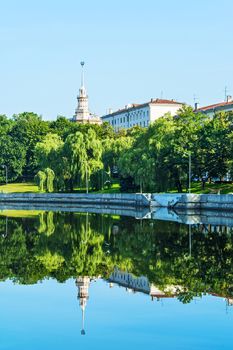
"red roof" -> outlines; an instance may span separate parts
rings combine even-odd
[[[167,104],[182,105],[185,103],[174,101],[176,100],[171,99],[171,100],[166,99],[162,99],[156,98],[158,99],[152,99],[148,102],[140,104],[138,104],[134,103],[129,105],[129,107],[126,107],[122,109],[120,109],[111,113],[111,115],[119,114],[120,113],[130,110],[144,107],[145,106],[151,104]],[[108,117],[110,115],[108,114],[104,116],[101,118],[103,118],[106,116]]]
[[[231,105],[233,104],[233,101],[228,101],[230,102],[223,102],[214,104],[207,106],[201,107],[196,110],[201,111],[206,111],[210,109],[210,110],[213,109],[220,107],[222,107],[226,106]]]
[[[164,99],[160,99],[156,98],[158,99],[153,99],[148,103],[163,104],[181,104],[181,105],[184,103],[178,102],[176,101],[172,99],[173,100]]]

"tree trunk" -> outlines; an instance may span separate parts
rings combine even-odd
[[[206,189],[205,188],[205,184],[206,182],[203,178],[202,181],[202,190]]]
[[[179,179],[178,181],[177,179],[176,184],[176,185],[178,193],[182,193],[182,185]]]
[[[71,178],[69,181],[69,186],[70,192],[73,192],[73,181]]]

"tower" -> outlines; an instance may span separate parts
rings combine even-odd
[[[73,121],[76,122],[86,124],[84,123],[99,124],[101,123],[100,117],[99,119],[97,116],[90,113],[88,103],[88,97],[86,89],[84,83],[84,67],[85,63],[86,62],[82,61],[80,62],[81,66],[81,86],[79,90],[79,93],[77,97],[78,103],[77,107],[75,111],[75,115],[73,117]]]
[[[90,116],[88,105],[88,97],[87,92],[84,85],[84,66],[85,62],[83,61],[80,63],[82,68],[81,75],[81,86],[79,90],[79,95],[77,96],[78,104],[78,105],[75,111],[74,120],[78,122],[84,123]]]
[[[85,310],[87,302],[87,301],[89,298],[89,287],[91,279],[87,276],[80,276],[82,277],[77,277],[76,281],[76,285],[78,288],[78,294],[79,304],[81,308],[82,312],[82,326],[81,335],[85,335],[85,329],[84,325],[85,321]]]

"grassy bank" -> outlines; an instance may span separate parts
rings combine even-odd
[[[202,188],[201,182],[193,182],[191,188],[191,193],[202,194],[200,193],[208,194],[212,193],[215,194],[219,193],[222,194],[226,194],[233,193],[233,184],[222,184],[206,183],[204,191]],[[39,193],[38,187],[33,183],[13,183],[6,185],[0,185],[0,192],[11,193]],[[89,193],[120,193],[120,188],[119,184],[116,180],[112,185],[111,188],[93,192],[90,189]],[[87,190],[84,188],[75,188],[75,193],[83,193]],[[168,192],[172,193],[176,193],[178,191],[175,189]],[[185,194],[185,188],[184,191]]]
[[[191,193],[200,194],[219,194],[217,193],[224,194],[233,194],[233,184],[220,184],[210,183],[206,183],[205,186],[204,191],[202,188],[202,183],[200,182],[192,182],[191,187]],[[177,190],[175,189],[169,192],[173,193],[177,193]],[[183,191],[185,192],[185,188]]]
[[[35,193],[39,192],[38,186],[33,183],[11,183],[9,184],[0,186],[0,194],[1,192],[10,193]]]
[[[4,185],[0,185],[0,194],[1,192],[8,193],[38,193],[40,192],[38,188],[38,186],[33,183],[9,183],[11,184]],[[120,192],[120,188],[119,183],[113,183],[110,189],[106,189],[99,191],[92,192],[91,190],[88,192],[93,193],[118,193]],[[87,189],[83,188],[76,188],[73,190],[77,193],[85,193]]]

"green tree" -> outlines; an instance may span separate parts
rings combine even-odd
[[[46,176],[46,186],[47,192],[49,192],[50,193],[54,191],[54,182],[55,174],[53,170],[49,168],[46,168],[44,172],[45,172]]]
[[[9,181],[13,181],[15,180],[22,175],[22,172],[26,162],[26,157],[25,159],[26,154],[25,150],[22,144],[15,139],[9,135],[5,134],[4,134],[0,136],[0,166],[2,165],[6,165],[8,170],[8,179]],[[0,169],[0,181],[5,181],[5,170],[1,168]]]
[[[83,184],[87,175],[89,179],[92,174],[102,168],[102,163],[101,159],[102,155],[102,148],[101,141],[97,137],[96,133],[93,129],[89,129],[87,133],[83,135],[80,131],[68,136],[65,142],[63,150],[63,155],[66,159],[68,179],[69,188],[72,190],[75,183],[79,185]]]
[[[50,133],[48,133],[41,142],[38,142],[35,147],[35,158],[37,166],[40,169],[44,169],[51,166],[52,168],[56,168],[56,167],[58,160],[57,155],[60,155],[61,150],[64,144],[62,140],[59,135]]]
[[[77,124],[67,119],[66,117],[62,116],[58,116],[56,121],[52,121],[50,124],[50,131],[60,136],[63,141],[65,141],[66,137],[71,134],[76,132],[78,128]]]
[[[206,154],[205,161],[205,168],[210,178],[217,177],[221,181],[223,177],[228,173],[229,167],[230,159],[232,159],[231,146],[231,140],[230,135],[232,131],[232,115],[227,113],[217,113],[212,119],[211,118],[203,131],[205,135],[205,140],[207,147],[205,154]]]
[[[36,144],[42,140],[44,136],[48,133],[49,129],[49,122],[43,121],[41,117],[34,113],[25,112],[20,114],[12,116],[14,122],[10,132],[10,134],[14,140],[17,140],[23,147],[26,153],[26,163],[23,169],[23,175],[27,178],[33,178],[37,171],[37,166],[35,158],[35,148]]]
[[[39,188],[40,191],[43,192],[45,188],[46,176],[46,174],[42,171],[38,171],[38,172],[35,177],[36,183],[38,184]]]
[[[13,123],[11,119],[10,121],[6,116],[7,115],[0,115],[0,137],[4,135],[4,134],[8,134],[11,129]]]

